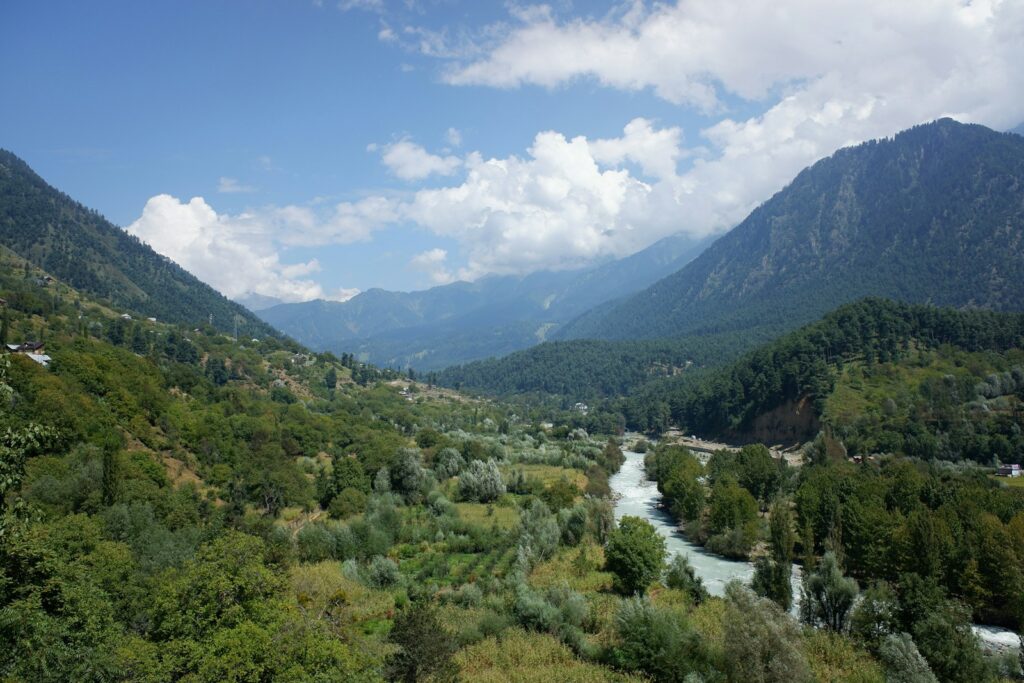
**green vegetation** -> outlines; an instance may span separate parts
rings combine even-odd
[[[218,331],[229,332],[235,329],[246,338],[276,336],[275,330],[243,307],[230,301],[177,265],[99,215],[50,186],[15,155],[0,149],[0,243],[37,267],[91,297],[142,317],[155,317],[162,321],[193,326],[211,322]]]

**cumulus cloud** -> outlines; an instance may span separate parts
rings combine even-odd
[[[382,161],[393,174],[402,180],[421,180],[435,174],[446,176],[450,175],[461,166],[462,162],[457,156],[439,156],[430,153],[421,146],[407,139],[387,145],[383,148]],[[371,151],[375,150],[377,146],[371,146]]]
[[[415,256],[410,263],[436,281],[585,265],[603,257],[627,255],[677,230],[700,236],[730,229],[804,167],[842,147],[945,116],[1005,129],[1024,119],[1024,3],[1008,0],[838,0],[828,3],[806,0],[754,3],[737,0],[688,0],[675,3],[633,2],[600,19],[564,19],[547,7],[514,7],[512,21],[483,28],[467,41],[466,32],[434,32],[408,25],[386,37],[443,63],[443,80],[451,84],[512,88],[531,85],[555,88],[583,79],[624,91],[649,91],[669,102],[704,113],[711,122],[699,130],[639,117],[626,122],[620,135],[587,138],[571,130],[539,132],[523,153],[493,158],[479,151],[434,154],[407,138],[374,149],[395,177],[411,182],[448,177],[442,186],[412,188],[404,194],[372,196],[330,207],[268,207],[247,215],[207,218],[191,250],[171,234],[172,257],[186,265],[214,260],[210,278],[241,269],[231,261],[255,262],[281,281],[278,290],[301,290],[310,274],[286,270],[274,257],[274,245],[312,245],[367,240],[385,226],[413,226],[457,242],[459,260],[439,248]],[[446,136],[451,149],[458,148],[462,137],[453,129]],[[737,105],[756,114],[739,116]]]
[[[255,192],[256,188],[252,186],[244,184],[234,178],[226,177],[219,177],[217,192],[222,193],[248,193]]]
[[[449,283],[455,281],[455,275],[446,267],[447,251],[440,248],[435,248],[416,255],[411,259],[410,263],[414,269],[428,274],[432,283],[438,285]]]
[[[284,207],[234,215],[219,214],[200,196],[186,202],[162,193],[148,200],[140,217],[125,229],[230,298],[253,293],[289,301],[300,301],[318,298],[349,298],[359,291],[345,290],[325,293],[320,285],[308,277],[322,269],[317,259],[298,263],[282,263],[279,254],[281,240],[289,240],[297,244],[324,240],[335,241],[347,239],[363,230],[344,223],[352,214],[338,217],[339,212],[359,212],[358,205],[339,205],[327,221],[318,221],[306,208]]]
[[[451,84],[513,88],[531,84],[555,89],[585,78],[622,91],[650,90],[662,99],[718,118],[702,130],[689,131],[687,144],[681,129],[638,118],[628,124],[619,138],[592,140],[549,132],[538,135],[526,158],[490,159],[467,156],[465,181],[458,186],[418,192],[408,212],[419,224],[465,241],[473,273],[566,265],[643,246],[673,229],[701,235],[729,229],[806,166],[842,147],[945,116],[1002,129],[1024,120],[1024,3],[994,0],[905,0],[841,0],[825,4],[811,0],[753,4],[739,0],[689,0],[675,4],[631,2],[602,19],[561,19],[547,6],[513,8],[513,21],[479,30],[476,43],[446,42],[446,34],[406,28],[418,43],[409,46],[446,63],[443,79]],[[738,101],[761,113],[747,118],[732,117],[729,105]]]

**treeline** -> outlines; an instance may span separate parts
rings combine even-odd
[[[846,363],[855,360],[869,365],[897,360],[913,351],[947,345],[969,351],[989,350],[1000,351],[1020,347],[1024,341],[1024,315],[983,311],[959,311],[871,298],[841,307],[818,322],[792,333],[745,356],[728,367],[714,372],[684,393],[663,398],[669,403],[673,420],[687,430],[709,435],[744,431],[754,418],[786,403],[808,398],[819,415],[826,399],[833,388],[838,370]]]
[[[719,364],[733,358],[759,341],[771,338],[770,332],[764,331],[759,333],[743,334],[732,332],[674,339],[618,341],[583,340],[548,342],[501,358],[485,360],[448,368],[436,374],[438,383],[453,388],[503,396],[529,394],[544,394],[578,400],[605,399],[623,396],[652,381],[684,375],[699,367]]]

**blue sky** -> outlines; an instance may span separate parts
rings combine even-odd
[[[1,145],[21,156],[52,184],[129,229],[232,297],[251,291],[292,300],[342,297],[373,286],[405,290],[485,275],[577,266],[630,253],[673,231],[709,234],[727,229],[809,163],[839,147],[947,114],[1005,129],[1024,120],[1020,4],[928,1],[896,12],[884,3],[774,3],[763,17],[734,2],[510,4],[448,0],[276,0],[145,2],[6,2],[0,12]]]

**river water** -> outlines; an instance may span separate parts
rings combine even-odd
[[[733,579],[748,584],[755,572],[750,562],[729,560],[707,552],[700,546],[690,542],[678,529],[678,525],[668,512],[659,506],[661,497],[654,482],[647,479],[645,471],[643,454],[627,451],[623,451],[626,459],[618,473],[610,477],[609,484],[616,498],[615,509],[616,521],[627,515],[647,519],[665,539],[670,557],[679,554],[685,555],[710,593],[717,596],[723,595],[725,585]]]
[[[654,482],[647,479],[644,466],[644,454],[623,450],[626,459],[619,472],[612,476],[608,482],[615,497],[615,517],[617,521],[624,516],[640,517],[650,522],[665,539],[670,558],[677,554],[684,554],[710,593],[716,596],[723,596],[726,583],[736,579],[748,585],[755,572],[750,562],[730,560],[705,551],[702,547],[687,540],[670,514],[659,505],[661,497]],[[1014,651],[1019,645],[1016,633],[999,627],[980,625],[974,625],[973,629],[985,648],[991,651]],[[793,565],[793,589],[794,603],[800,598],[800,566]],[[793,613],[798,609],[794,604]]]

